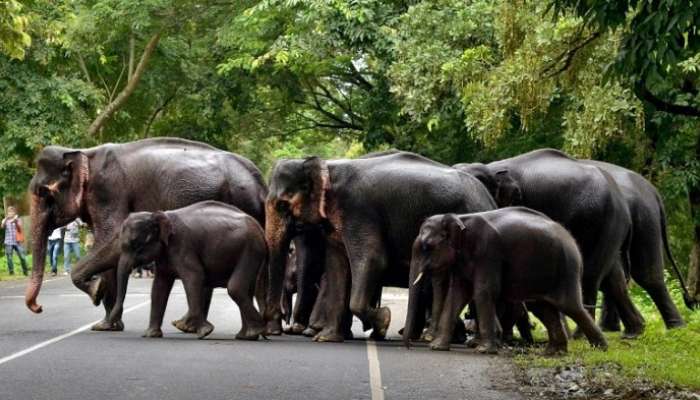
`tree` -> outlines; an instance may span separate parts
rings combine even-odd
[[[0,2],[0,52],[12,58],[19,59],[23,59],[25,55],[25,48],[31,45],[31,38],[27,31],[27,26],[29,22],[28,17],[22,13],[23,6],[16,0],[4,0]]]
[[[695,0],[645,1],[628,0],[615,2],[560,0],[553,0],[551,4],[559,15],[571,10],[585,20],[585,24],[599,32],[620,32],[621,41],[614,61],[610,63],[610,74],[626,82],[649,110],[650,115],[654,112],[667,113],[677,117],[671,120],[650,118],[652,123],[667,122],[661,129],[670,129],[680,135],[688,135],[694,138],[694,145],[686,148],[694,161],[683,166],[687,170],[685,184],[694,224],[694,244],[691,256],[689,275],[692,292],[700,300],[700,170],[696,161],[700,158],[700,123],[697,119],[700,115],[700,9]],[[652,135],[648,136],[653,148],[658,148],[658,129],[647,129]]]

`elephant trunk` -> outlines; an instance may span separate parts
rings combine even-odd
[[[281,307],[281,299],[288,255],[290,243],[290,240],[286,225],[275,209],[272,202],[268,201],[266,205],[267,211],[265,225],[265,234],[269,249],[268,272],[269,283],[267,295],[266,309],[264,315],[266,321],[281,321],[282,316]]]
[[[95,305],[99,304],[103,288],[101,280],[94,280],[93,277],[98,274],[109,270],[119,263],[121,252],[119,234],[115,233],[110,240],[100,246],[95,248],[78,262],[71,273],[71,278],[75,286],[89,295]]]
[[[416,256],[412,257],[409,278],[409,295],[406,318],[403,334],[403,341],[405,346],[409,349],[411,337],[413,336],[414,326],[420,307],[423,283],[426,279],[425,274],[425,269],[422,264],[416,260]]]
[[[121,320],[123,310],[123,306],[127,289],[129,276],[134,266],[133,258],[123,255],[119,258],[117,274],[117,295],[116,302],[110,314],[110,321],[115,322]]]
[[[32,265],[32,274],[25,293],[25,303],[30,310],[35,313],[42,313],[42,306],[36,302],[42,285],[47,247],[48,235],[52,227],[49,218],[49,212],[45,199],[33,194],[31,197],[31,211],[30,211],[32,227],[31,231],[32,237],[32,254],[33,258]]]
[[[306,232],[295,242],[296,250],[297,295],[298,299],[294,311],[294,321],[304,325],[308,325],[313,308],[317,298],[320,284],[320,279],[325,259],[325,246],[321,245],[325,240],[323,232],[317,229],[314,229]]]

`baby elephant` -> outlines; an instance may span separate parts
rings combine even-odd
[[[431,343],[431,349],[448,351],[454,320],[467,302],[473,299],[477,310],[481,340],[476,350],[487,353],[497,353],[501,332],[497,316],[497,304],[531,301],[537,302],[537,316],[546,327],[549,338],[546,354],[562,353],[567,351],[567,335],[560,317],[561,312],[575,321],[593,346],[606,349],[607,341],[583,306],[581,286],[582,261],[576,242],[566,229],[539,212],[524,207],[510,207],[491,211],[463,215],[447,214],[430,217],[422,225],[414,244],[411,270],[415,277],[414,286],[426,272],[440,273],[449,270],[450,284],[441,313],[436,337]]]
[[[199,338],[205,338],[213,329],[213,325],[206,320],[210,297],[206,294],[214,287],[226,287],[230,296],[240,308],[242,327],[236,339],[255,340],[262,334],[264,327],[263,319],[252,303],[258,271],[267,263],[267,247],[263,230],[256,220],[235,207],[215,201],[205,201],[172,211],[132,213],[123,223],[119,237],[121,252],[118,267],[117,302],[109,319],[120,320],[129,275],[133,267],[155,261],[156,271],[151,294],[152,301],[149,326],[143,337],[162,337],[161,326],[168,298],[175,279],[182,279],[189,308],[187,321],[188,331],[195,332]]]

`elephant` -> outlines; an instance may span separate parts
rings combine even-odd
[[[266,235],[270,251],[269,275],[270,281],[265,319],[270,320],[281,318],[280,298],[289,244],[295,233],[309,228],[322,229],[325,241],[325,265],[320,297],[326,306],[322,313],[323,327],[313,338],[318,341],[344,341],[343,326],[348,320],[348,310],[362,321],[364,330],[372,329],[372,338],[383,339],[391,319],[389,308],[376,306],[383,286],[408,287],[411,244],[423,219],[434,214],[443,212],[472,212],[493,209],[496,205],[486,188],[474,177],[416,154],[407,152],[392,151],[374,154],[357,159],[323,160],[319,157],[279,160],[271,173],[269,194],[266,201]],[[434,276],[433,307],[439,307],[444,298],[443,279]]]
[[[496,305],[503,302],[535,301],[539,310],[539,317],[547,329],[549,341],[545,354],[565,353],[567,349],[567,335],[560,317],[561,312],[573,319],[584,332],[591,345],[604,349],[608,346],[605,338],[583,305],[581,286],[582,260],[576,241],[566,229],[543,214],[525,207],[509,207],[483,212],[457,215],[443,214],[430,217],[421,225],[420,232],[413,244],[412,267],[419,272],[409,291],[409,305],[424,274],[449,271],[449,288],[438,326],[437,337],[429,344],[432,350],[449,350],[452,321],[472,298],[476,305],[480,338],[477,352],[497,354],[501,332]],[[410,339],[406,332],[410,330],[410,319],[413,312],[409,307],[404,342],[408,346]]]
[[[313,320],[312,313],[319,294],[325,257],[325,246],[321,245],[325,240],[320,229],[308,229],[298,233],[292,240],[293,244],[290,248],[290,253],[284,279],[282,302],[282,309],[286,322],[291,325],[285,330],[285,334],[299,335],[308,329]],[[296,292],[296,296],[292,304],[293,296]]]
[[[200,340],[210,334],[215,327],[205,317],[211,297],[206,296],[214,287],[226,287],[230,297],[237,303],[241,315],[242,327],[235,338],[255,341],[263,332],[265,328],[262,317],[254,307],[253,298],[259,270],[267,266],[267,248],[263,229],[255,219],[233,206],[216,201],[204,201],[171,211],[143,212],[131,213],[123,223],[120,231],[113,239],[121,250],[117,270],[117,300],[109,316],[109,322],[114,323],[121,320],[129,275],[135,266],[155,262],[156,272],[152,287],[150,323],[143,337],[162,337],[161,326],[169,295],[175,279],[181,279],[187,296],[189,321],[187,331],[195,332]]]
[[[112,239],[123,222],[131,212],[177,209],[203,200],[217,200],[234,205],[253,217],[263,226],[265,220],[264,205],[267,189],[260,172],[252,162],[241,156],[220,150],[205,144],[177,138],[152,138],[121,144],[107,144],[85,149],[72,149],[56,146],[48,146],[41,151],[36,160],[37,170],[30,183],[32,230],[33,268],[31,280],[27,288],[25,299],[30,310],[39,314],[43,308],[36,302],[42,282],[48,235],[51,231],[79,217],[93,228],[95,239],[94,249],[73,269],[71,277],[76,286],[90,295],[96,306],[102,300],[106,313],[105,319],[93,326],[93,330],[123,330],[123,322],[108,320],[116,299],[116,270],[120,251]],[[90,279],[99,272],[102,276],[97,279]],[[267,277],[261,277],[263,283]]]
[[[625,272],[629,264],[628,251],[632,233],[631,216],[618,186],[609,174],[597,167],[580,162],[557,150],[549,149],[540,149],[514,157],[486,164],[455,164],[455,168],[472,174],[486,186],[500,207],[521,205],[539,211],[561,224],[571,233],[578,243],[584,262],[582,285],[584,304],[594,318],[599,288],[615,303],[625,328],[624,338],[635,338],[644,331],[644,319],[631,300],[628,293]]]
[[[674,260],[669,247],[666,229],[666,216],[662,198],[654,186],[640,174],[622,167],[605,162],[590,160],[582,160],[582,162],[595,166],[609,173],[618,185],[629,210],[632,221],[632,237],[629,256],[631,277],[648,293],[656,305],[665,323],[666,327],[670,329],[685,326],[683,319],[670,296],[664,280],[664,250],[679,279],[686,306],[692,310],[696,305],[689,294],[682,276]],[[605,297],[601,324],[605,330],[619,330],[619,319],[614,305]]]

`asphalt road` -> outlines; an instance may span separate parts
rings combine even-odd
[[[178,331],[168,323],[186,312],[186,300],[180,283],[173,289],[165,319],[163,339],[145,339],[140,336],[148,323],[150,279],[131,280],[125,306],[125,331],[114,333],[90,332],[89,326],[103,317],[102,307],[97,308],[65,278],[46,280],[39,300],[45,309],[41,315],[33,315],[25,308],[23,300],[24,282],[0,282],[0,400],[140,399],[411,399],[519,399],[508,359],[478,355],[465,348],[457,348],[450,352],[432,352],[422,345],[408,350],[402,347],[397,331],[403,324],[406,303],[405,290],[386,290],[382,303],[392,309],[392,322],[388,340],[383,342],[366,341],[358,320],[352,328],[357,339],[343,343],[314,343],[303,337],[281,336],[255,342],[238,341],[233,338],[240,326],[239,311],[224,291],[215,291],[209,319],[215,326],[214,332],[204,341]]]

